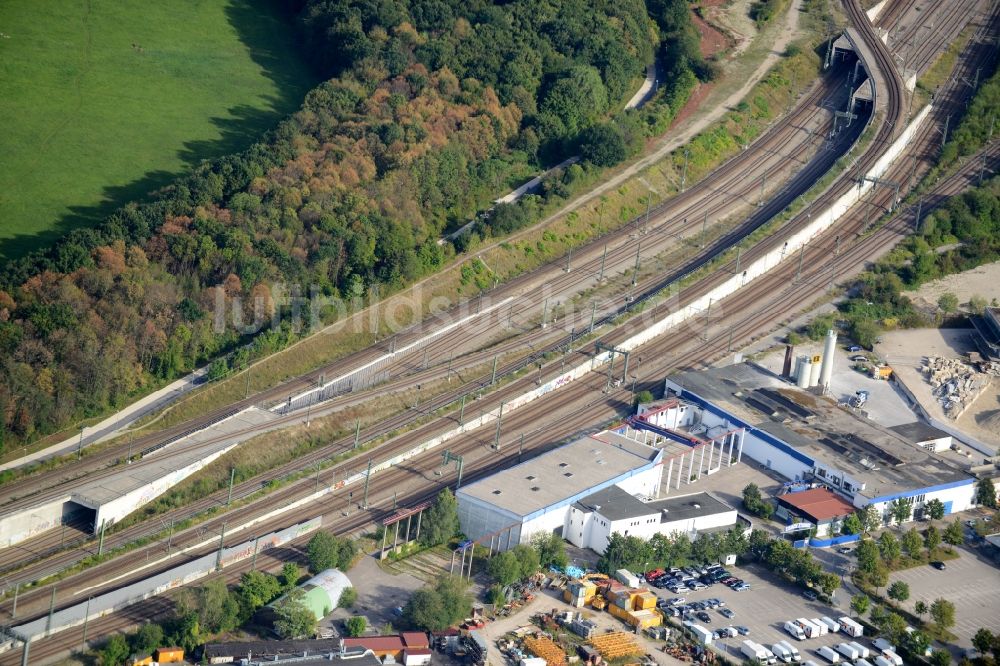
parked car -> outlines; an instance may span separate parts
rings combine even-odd
[[[933,561],[929,564],[936,569],[941,570],[945,570],[946,568],[946,564],[942,561]]]
[[[686,603],[686,598],[681,596],[677,596],[667,600],[667,605],[680,605]]]
[[[862,351],[864,349],[860,346],[861,345],[853,344],[846,347],[846,351],[853,353]]]
[[[699,611],[696,615],[697,618],[703,622],[707,623],[711,623],[712,620],[710,615],[704,611]]]
[[[735,628],[739,635],[744,636],[748,635],[750,633],[750,629],[748,627],[742,626],[736,626]]]
[[[855,550],[851,547],[847,546],[844,546],[837,549],[838,553],[847,555],[848,554],[852,554]]]
[[[723,608],[718,611],[721,615],[728,619],[735,617],[735,613],[731,609],[727,608]]]
[[[803,595],[807,600],[814,601],[818,598],[816,592],[810,589],[803,592]]]
[[[737,592],[746,591],[751,589],[750,585],[742,581],[741,583],[732,587],[733,590]]]

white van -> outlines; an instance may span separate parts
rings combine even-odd
[[[840,654],[832,648],[828,646],[824,646],[817,649],[817,654],[833,664],[840,662]]]

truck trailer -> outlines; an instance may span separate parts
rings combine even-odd
[[[853,638],[857,638],[863,636],[863,627],[853,620],[845,616],[837,619],[841,626],[841,631],[845,633]]]
[[[825,624],[818,618],[813,618],[809,620],[820,629],[820,636],[826,635],[830,631],[829,627]]]
[[[809,620],[805,618],[799,618],[795,620],[803,629],[807,638],[815,638],[821,635],[819,627],[815,625]]]
[[[837,633],[840,629],[840,623],[827,616],[820,617],[821,622],[828,627],[830,633]]]

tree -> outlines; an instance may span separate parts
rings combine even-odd
[[[304,592],[299,588],[295,588],[274,606],[276,617],[274,624],[274,629],[279,636],[285,639],[298,638],[311,635],[315,632],[317,620],[312,610],[307,607],[303,600]]]
[[[924,545],[930,553],[934,552],[940,544],[942,539],[940,531],[933,525],[930,525],[925,532],[924,537]]]
[[[881,534],[878,540],[878,549],[884,562],[890,565],[896,562],[899,558],[901,554],[901,547],[897,538],[891,533],[887,531]]]
[[[840,587],[841,583],[840,577],[838,575],[828,572],[824,572],[819,576],[818,585],[826,596],[829,597]]]
[[[754,483],[749,483],[743,490],[743,503],[748,512],[765,519],[769,519],[773,512],[773,508],[771,504],[764,499],[758,486]]]
[[[193,611],[187,611],[171,622],[170,630],[166,632],[169,638],[168,643],[182,647],[187,652],[193,652],[203,641],[197,612]]]
[[[504,587],[498,584],[495,584],[490,587],[488,592],[489,602],[493,604],[498,609],[506,604],[506,596],[504,592]]]
[[[366,619],[361,616],[355,616],[348,618],[345,622],[345,629],[349,637],[358,637],[364,634],[367,627]]]
[[[973,637],[972,641],[973,645],[980,654],[985,655],[992,651],[994,645],[995,637],[989,629],[984,628],[980,628]]]
[[[472,601],[467,589],[467,583],[462,579],[454,576],[446,575],[439,578],[433,588],[420,588],[413,593],[404,608],[403,617],[405,622],[412,627],[429,631],[441,631],[468,616]]]
[[[328,532],[322,531],[315,534],[310,540],[307,546],[307,553],[310,571],[315,574],[325,570],[335,568],[343,570],[347,570],[355,554],[355,547],[353,542],[348,539],[340,538]]]
[[[869,539],[861,539],[856,550],[856,554],[858,565],[858,570],[865,575],[870,575],[876,571],[880,563],[881,554],[878,545],[873,541]]]
[[[885,564],[880,561],[875,571],[868,575],[868,580],[876,589],[885,586],[888,582],[889,572]]]
[[[898,498],[889,503],[889,512],[892,519],[899,525],[909,520],[912,513],[913,503],[913,498]]]
[[[240,601],[241,615],[244,621],[250,618],[252,614],[265,605],[269,603],[280,594],[281,590],[280,584],[276,577],[265,572],[251,571],[243,574],[236,592]]]
[[[991,478],[982,478],[977,482],[976,491],[976,503],[982,506],[992,509],[998,509],[998,503],[995,485]]]
[[[513,555],[519,566],[519,574],[518,578],[522,579],[527,578],[537,572],[540,567],[540,560],[538,552],[530,546],[525,544],[519,544],[509,551]]]
[[[950,653],[946,650],[934,650],[930,657],[930,663],[934,666],[950,666],[952,660]]]
[[[939,309],[943,312],[947,314],[955,312],[959,303],[957,296],[950,292],[944,292],[939,298],[937,302]]]
[[[922,553],[924,545],[924,541],[915,528],[910,528],[903,536],[901,540],[901,545],[904,552],[910,557],[915,559],[920,557]]]
[[[532,545],[538,553],[540,564],[543,568],[553,566],[561,569],[565,568],[568,563],[568,559],[565,548],[565,543],[563,539],[554,533],[537,533],[532,540]]]
[[[867,504],[858,514],[861,519],[863,527],[863,533],[868,534],[880,528],[883,522],[882,517],[877,508],[872,504]]]
[[[935,498],[929,501],[924,504],[924,510],[930,520],[939,520],[943,518],[945,514],[945,504],[940,500]]]
[[[870,612],[869,620],[875,625],[880,628],[884,625],[888,617],[889,613],[884,607],[878,604],[874,604]]]
[[[121,666],[130,655],[129,646],[123,634],[115,633],[108,640],[100,651],[102,665],[107,666]]]
[[[887,588],[887,595],[892,599],[901,602],[906,601],[910,595],[910,590],[908,584],[903,581],[895,581]]]
[[[357,590],[353,587],[346,587],[341,593],[340,599],[338,601],[338,608],[349,608],[353,607],[357,600]]]
[[[628,155],[628,150],[623,133],[614,123],[607,122],[594,125],[584,130],[581,135],[580,144],[580,153],[584,159],[598,166],[605,167],[613,166],[625,160]]]
[[[922,618],[928,611],[928,607],[925,601],[920,600],[915,602],[914,610],[917,615]]]
[[[296,586],[302,575],[301,569],[295,562],[286,562],[283,566],[279,578],[280,583],[283,590],[289,590]]]
[[[930,604],[929,612],[936,626],[941,630],[946,630],[953,626],[955,622],[955,607],[952,602],[942,598],[939,598]]]
[[[903,639],[903,643],[911,653],[922,658],[926,653],[930,645],[930,641],[926,634],[922,631],[916,630],[905,635]]]
[[[508,586],[520,578],[521,572],[520,564],[512,551],[505,551],[493,557],[489,562],[488,567],[488,571],[491,576],[500,586]]]
[[[948,544],[957,546],[964,544],[964,532],[961,523],[956,519],[955,521],[951,522],[945,530],[943,536],[943,540]]]
[[[882,631],[893,643],[898,644],[906,634],[907,621],[902,616],[894,612],[889,612],[886,617],[882,625]]]
[[[130,641],[131,652],[141,655],[145,655],[151,653],[155,648],[163,646],[164,642],[164,632],[162,627],[156,623],[149,622],[142,625],[136,633],[132,637]]]
[[[868,596],[860,592],[852,597],[850,605],[857,617],[863,617],[870,607],[870,600]]]
[[[841,532],[844,534],[860,534],[863,530],[862,522],[857,513],[853,513],[844,519],[841,525]]]
[[[197,600],[199,624],[210,632],[215,633],[230,631],[240,625],[241,609],[238,596],[230,592],[224,580],[220,579],[211,579],[197,590]]]
[[[420,543],[425,546],[430,547],[445,543],[459,531],[459,525],[456,499],[449,489],[445,488],[439,493],[434,502],[424,513],[423,522],[420,539]]]

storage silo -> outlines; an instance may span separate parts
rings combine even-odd
[[[796,383],[799,388],[808,388],[810,376],[811,376],[811,361],[810,357],[806,355],[798,356],[797,362],[796,379]]]
[[[807,385],[811,388],[819,385],[821,368],[821,356],[815,354],[811,360],[809,384]]]
[[[828,390],[831,383],[835,354],[837,335],[835,331],[831,329],[826,335],[820,377],[820,384],[824,391]]]

